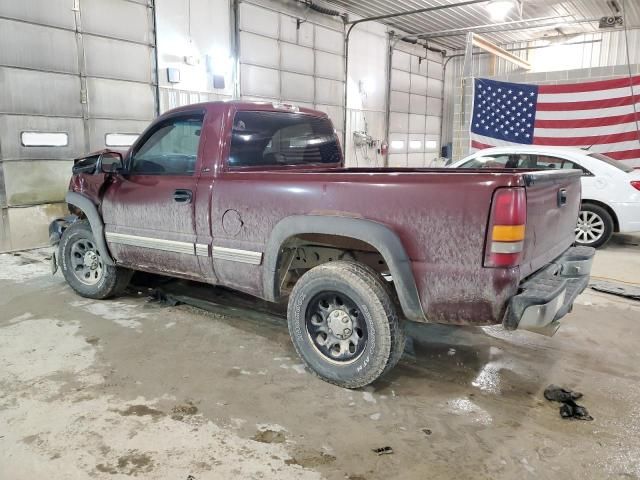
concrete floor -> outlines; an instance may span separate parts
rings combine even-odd
[[[588,290],[553,339],[526,333],[507,333],[496,327],[478,329],[409,324],[411,340],[403,361],[390,375],[370,388],[354,392],[326,384],[309,374],[294,354],[282,316],[248,308],[248,299],[216,289],[193,287],[193,295],[223,304],[205,311],[188,306],[166,307],[147,300],[145,291],[109,301],[90,301],[74,295],[59,273],[52,278],[42,250],[0,257],[0,479],[50,479],[123,478],[196,480],[240,478],[314,479],[535,478],[640,478],[640,303]],[[640,284],[640,237],[621,237],[597,255],[593,275]],[[560,419],[557,405],[546,401],[541,393],[552,382],[581,391],[594,422]],[[377,456],[371,449],[388,446],[394,450],[392,455]],[[185,285],[169,283],[164,288],[182,290]]]

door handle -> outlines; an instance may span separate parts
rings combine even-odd
[[[173,197],[174,201],[178,203],[191,203],[193,198],[193,194],[191,190],[183,189],[178,189],[174,191]]]

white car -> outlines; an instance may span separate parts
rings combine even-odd
[[[449,168],[498,168],[537,169],[579,169],[583,171],[582,184],[582,207],[577,221],[576,232],[576,243],[597,248],[606,244],[614,232],[633,232],[640,231],[640,171],[603,155],[576,148],[524,146],[497,147],[480,150],[449,166]]]

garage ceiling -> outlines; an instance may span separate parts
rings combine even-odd
[[[502,44],[533,40],[551,36],[599,32],[598,22],[574,23],[580,21],[613,15],[614,11],[607,4],[607,0],[524,0],[522,22],[515,8],[505,20],[509,25],[491,27],[492,33],[483,33],[486,37],[497,43]],[[447,30],[494,24],[487,13],[484,4],[480,4],[397,17],[381,21],[391,27],[413,34],[425,34]],[[332,3],[349,12],[365,17],[397,13],[433,6],[460,3],[460,0],[371,0],[364,2],[354,0],[331,0]],[[625,19],[628,27],[640,27],[640,0],[626,0],[626,10]],[[461,49],[464,45],[464,33],[459,34],[448,33],[438,37],[437,42],[450,49]],[[534,29],[516,30],[517,27],[539,27]],[[615,0],[622,8],[624,0]]]

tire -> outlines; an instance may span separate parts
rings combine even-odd
[[[576,229],[576,244],[586,246],[597,248],[604,246],[610,239],[614,231],[614,222],[609,212],[604,208],[598,205],[587,203],[583,203],[579,214]]]
[[[94,236],[87,221],[79,221],[74,223],[64,231],[60,242],[58,255],[60,267],[67,282],[75,292],[84,297],[95,299],[105,299],[122,293],[129,284],[133,271],[112,265],[107,265],[102,262],[96,247]],[[87,264],[91,261],[91,267]]]
[[[397,315],[395,305],[380,275],[372,269],[359,263],[348,261],[334,261],[314,268],[305,273],[296,283],[289,299],[288,308],[288,322],[289,332],[297,353],[314,374],[327,382],[346,388],[358,388],[368,385],[392,369],[401,358],[405,344],[405,334]]]

